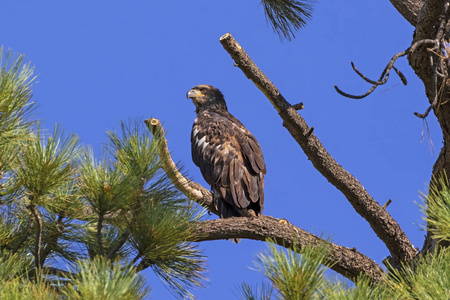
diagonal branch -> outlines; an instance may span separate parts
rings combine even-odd
[[[256,218],[232,218],[209,221],[197,222],[195,232],[197,237],[196,242],[202,241],[237,238],[244,238],[263,241],[270,237],[275,240],[278,244],[287,248],[291,248],[295,237],[297,244],[301,247],[312,243],[314,245],[320,242],[328,243],[333,249],[328,261],[334,264],[332,269],[346,277],[354,280],[362,271],[369,276],[375,281],[380,281],[384,273],[380,266],[366,256],[352,249],[333,244],[292,225],[284,219],[277,219],[267,216],[260,216]],[[212,196],[210,192],[200,185],[185,178],[178,170],[170,155],[162,126],[158,119],[146,119],[145,122],[152,133],[157,134],[157,138],[163,141],[158,144],[160,157],[163,162],[163,168],[175,186],[179,187],[182,192],[192,200],[202,205],[208,209],[212,208],[211,212],[218,215],[218,211],[212,203]],[[144,268],[149,267],[144,260],[139,267]],[[142,256],[138,255],[136,260]]]
[[[382,280],[385,273],[380,266],[368,257],[353,249],[334,244],[318,237],[302,229],[291,224],[285,220],[262,215],[257,217],[236,217],[198,222],[196,224],[196,235],[200,237],[195,241],[205,241],[238,238],[245,238],[253,240],[265,241],[270,237],[279,245],[287,248],[291,248],[295,242],[299,247],[309,245],[316,246],[325,244],[331,247],[331,252],[327,260],[332,265],[331,269],[353,281],[362,273],[366,274],[374,281],[378,282]]]
[[[400,261],[409,261],[416,255],[416,251],[411,243],[396,221],[374,200],[357,179],[336,162],[333,157],[329,154],[317,137],[312,133],[310,128],[300,114],[288,103],[275,86],[255,64],[240,45],[236,42],[232,36],[228,33],[221,37],[220,41],[225,49],[231,56],[237,65],[244,73],[268,98],[283,120],[283,124],[298,143],[318,171],[332,184],[343,193],[354,208],[370,225],[379,238],[383,241],[390,252],[394,260],[390,263],[395,266]]]
[[[423,0],[389,0],[392,4],[398,11],[412,26],[416,26],[417,22],[417,17],[425,1]]]

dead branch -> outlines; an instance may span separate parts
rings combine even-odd
[[[407,49],[398,53],[393,56],[382,72],[378,80],[376,81],[370,79],[360,72],[356,67],[352,61],[351,65],[354,71],[364,80],[369,83],[373,85],[367,92],[361,95],[354,95],[346,93],[339,89],[336,85],[334,86],[337,92],[343,96],[348,98],[357,99],[361,99],[366,97],[372,93],[378,86],[383,85],[387,82],[389,78],[390,72],[393,69],[397,74],[400,78],[403,84],[407,86],[407,81],[405,76],[394,66],[395,61],[399,58],[409,54],[415,50],[419,46],[425,44],[434,44],[433,50],[439,44],[438,40],[434,40],[426,39],[427,40],[422,40],[415,43]]]
[[[233,218],[199,222],[196,225],[196,241],[217,240],[221,239],[242,238],[264,241],[270,237],[275,240],[280,245],[288,248],[292,246],[294,238],[298,238],[297,243],[300,247],[310,244],[316,245],[319,241],[328,243],[333,249],[328,261],[334,264],[332,269],[346,277],[354,280],[357,275],[363,272],[370,276],[375,281],[380,281],[384,273],[380,266],[367,257],[360,253],[353,251],[348,248],[333,244],[317,237],[293,225],[286,221],[267,216],[262,216],[255,218]],[[213,208],[212,213],[218,215],[218,211],[212,203],[212,197],[211,193],[199,184],[186,179],[178,170],[170,155],[167,145],[163,128],[159,120],[153,118],[144,120],[150,131],[161,141],[158,145],[158,149],[160,157],[163,162],[163,168],[175,186],[183,187],[179,189],[188,197],[192,200],[202,205],[208,209]],[[145,268],[149,266],[144,260],[138,268]],[[285,241],[283,245],[283,238]],[[141,256],[139,255],[136,260]]]
[[[287,248],[291,248],[295,242],[300,246],[310,245],[314,246],[326,244],[331,248],[331,252],[328,258],[328,263],[334,265],[330,268],[353,281],[362,273],[366,274],[374,281],[378,282],[382,280],[385,273],[378,264],[366,256],[349,248],[334,244],[293,225],[283,219],[278,219],[268,216],[257,216],[259,217],[241,218],[236,217],[198,222],[196,225],[196,234],[199,238],[195,241],[203,241],[218,240],[236,238],[244,238],[254,240],[265,241],[270,237],[279,245]]]
[[[416,26],[417,22],[417,17],[425,1],[423,0],[389,0],[392,4],[398,11],[412,26]]]
[[[164,130],[159,120],[154,118],[152,118],[144,121],[150,131],[159,142],[158,147],[159,155],[162,162],[162,167],[174,185],[184,194],[190,199],[198,203],[208,209],[212,213],[219,215],[218,209],[214,206],[211,192],[203,187],[199,184],[191,181],[183,176],[179,171],[176,165],[171,158],[168,148]]]
[[[243,72],[268,98],[283,120],[283,124],[298,143],[318,171],[332,184],[343,193],[354,208],[363,218],[367,220],[372,228],[379,238],[383,241],[393,257],[397,260],[402,261],[409,261],[416,255],[416,251],[411,243],[396,221],[376,202],[364,188],[359,181],[334,160],[334,159],[326,150],[315,134],[310,132],[310,128],[301,116],[285,99],[274,85],[256,65],[247,54],[244,50],[234,39],[231,34],[227,33],[219,39],[225,49],[231,56],[237,65]]]

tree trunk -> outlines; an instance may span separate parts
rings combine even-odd
[[[437,39],[438,46],[433,53],[429,51],[430,45],[424,44],[408,55],[408,61],[418,77],[422,80],[428,100],[441,128],[443,137],[443,145],[439,155],[433,167],[431,179],[443,174],[450,175],[450,136],[449,132],[450,126],[450,95],[448,73],[448,60],[444,55],[442,48],[444,40],[448,39],[448,30],[449,26],[448,17],[449,9],[448,11],[449,1],[443,0],[390,0],[402,16],[412,24],[415,28],[412,44],[425,39]],[[433,249],[433,242],[428,232],[422,251],[427,251]]]

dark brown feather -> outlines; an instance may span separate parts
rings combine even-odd
[[[236,215],[247,215],[246,210],[250,208],[258,214],[262,213],[264,201],[263,187],[264,181],[263,177],[266,171],[261,148],[256,140],[247,129],[228,112],[213,112],[205,111],[199,113],[193,127],[191,139],[192,145],[192,155],[194,163],[199,167],[205,180],[210,184],[213,192],[218,192],[223,200],[235,207]],[[251,203],[258,204],[250,207]]]
[[[191,139],[193,161],[199,167],[204,178],[211,187],[217,208],[221,213],[221,217],[240,216],[249,216],[249,208],[257,214],[261,214],[264,206],[264,176],[266,169],[262,152],[259,144],[252,134],[245,128],[243,124],[227,111],[226,105],[221,92],[210,86],[200,86],[202,94],[206,94],[206,99],[199,100],[193,99],[197,107],[197,117],[193,125]],[[211,95],[206,93],[213,91]]]

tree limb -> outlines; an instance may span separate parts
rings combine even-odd
[[[205,241],[238,238],[245,238],[253,240],[265,241],[270,237],[279,245],[287,248],[291,248],[295,242],[300,247],[308,245],[316,246],[325,244],[331,247],[331,252],[327,260],[332,265],[331,269],[353,281],[362,273],[367,274],[372,280],[377,282],[382,281],[385,273],[379,265],[366,256],[353,249],[334,244],[328,241],[322,239],[306,231],[291,224],[285,220],[262,215],[257,217],[236,217],[198,222],[194,225],[196,234],[199,238],[195,241]]]
[[[283,124],[298,143],[318,171],[332,184],[342,192],[354,208],[370,225],[379,238],[383,241],[394,259],[391,263],[395,266],[400,261],[411,261],[416,254],[416,251],[411,243],[396,221],[374,200],[357,179],[353,176],[334,160],[314,134],[309,134],[310,128],[305,121],[289,103],[285,99],[274,85],[256,65],[247,54],[244,50],[234,39],[231,34],[227,33],[219,39],[225,49],[231,56],[237,65],[244,73],[268,98],[283,120]]]
[[[150,131],[159,142],[158,147],[159,156],[162,162],[162,167],[174,185],[184,194],[189,198],[194,201],[205,207],[212,213],[219,215],[218,211],[214,204],[211,192],[200,185],[200,184],[193,182],[186,178],[181,174],[170,156],[170,152],[168,149],[164,130],[159,120],[154,118],[152,118],[144,121]]]
[[[425,1],[423,0],[389,0],[392,4],[397,10],[412,26],[416,26],[417,22],[417,17]]]
[[[105,256],[105,251],[103,245],[102,235],[103,221],[104,217],[103,213],[99,213],[98,218],[97,225],[97,229],[96,234],[99,252],[101,256]]]
[[[40,214],[35,204],[31,204],[30,203],[29,208],[33,216],[36,223],[36,227],[35,246],[35,266],[38,270],[41,266],[41,260],[42,240],[43,228],[42,219]]]
[[[329,258],[329,262],[334,264],[332,269],[346,277],[354,280],[362,271],[376,281],[380,281],[384,272],[379,265],[378,265],[369,258],[360,253],[341,246],[330,243],[315,236],[299,228],[292,225],[284,219],[277,219],[267,216],[260,216],[256,218],[234,218],[222,219],[211,221],[196,222],[196,241],[200,241],[237,238],[245,238],[263,241],[270,237],[274,239],[279,245],[290,248],[296,237],[299,248],[312,243],[314,245],[320,242],[324,242],[330,244],[333,248],[332,252]],[[180,190],[192,200],[202,205],[208,209],[213,208],[212,213],[220,215],[212,202],[212,196],[210,192],[200,185],[185,178],[178,170],[170,155],[162,126],[159,120],[153,118],[144,120],[150,131],[155,134],[158,134],[157,138],[161,140],[158,151],[163,164],[163,169],[170,178],[175,186],[183,187]],[[147,262],[142,261],[138,269],[140,270],[149,266]],[[140,258],[139,254],[136,259]]]
[[[397,59],[415,51],[418,47],[424,44],[432,44],[434,45],[433,49],[437,49],[439,45],[439,40],[435,39],[425,39],[416,42],[407,49],[398,53],[393,56],[381,74],[377,81],[372,80],[368,78],[357,69],[353,62],[351,62],[352,67],[355,72],[364,80],[369,83],[373,85],[367,92],[361,95],[354,95],[346,93],[341,90],[336,86],[334,86],[337,92],[343,96],[354,99],[360,99],[364,98],[372,93],[379,85],[383,85],[387,82],[389,78],[390,72],[393,69],[397,74],[400,78],[403,84],[407,86],[407,81],[405,76],[393,65]]]

